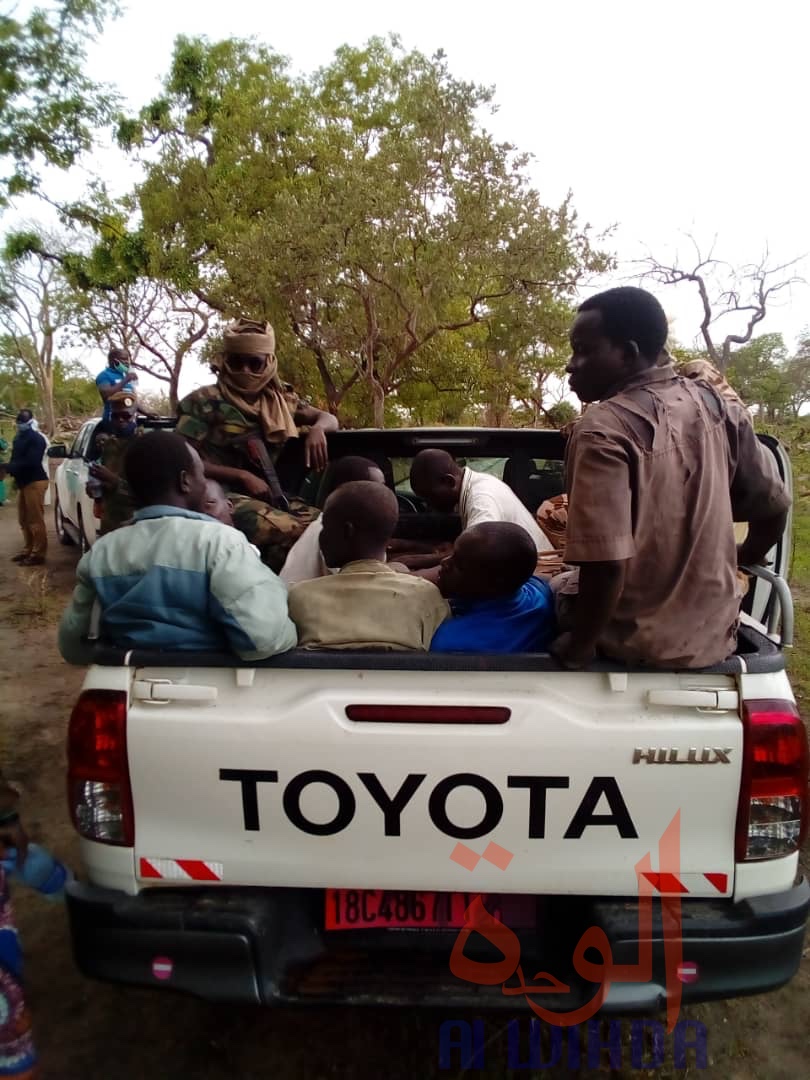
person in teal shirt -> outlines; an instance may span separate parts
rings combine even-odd
[[[452,552],[440,565],[438,585],[443,595],[450,601],[452,616],[438,628],[432,640],[430,651],[493,654],[546,652],[556,632],[553,594],[547,582],[534,576],[537,563],[537,549],[533,539],[522,526],[505,522],[485,522],[465,530],[456,541]]]
[[[131,358],[127,349],[113,348],[108,352],[108,365],[96,378],[95,382],[103,402],[103,419],[106,424],[111,418],[111,407],[109,399],[120,390],[135,394],[137,390],[137,373],[130,369]]]

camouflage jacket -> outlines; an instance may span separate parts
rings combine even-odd
[[[243,443],[248,437],[262,435],[258,423],[248,419],[234,406],[223,398],[218,386],[214,384],[194,391],[183,399],[178,406],[177,432],[196,444],[202,456],[214,464],[245,470],[260,475],[260,471],[248,455]],[[304,403],[290,384],[282,383],[282,388],[290,410],[294,415]],[[284,442],[265,444],[270,458],[275,463],[283,448]],[[299,436],[310,429],[298,426]]]
[[[115,489],[111,491],[105,490],[101,500],[102,504],[102,513],[99,532],[103,535],[119,527],[130,520],[135,510],[135,506],[129,489],[123,474],[123,459],[131,439],[143,435],[143,429],[138,426],[134,435],[128,438],[109,436],[104,439],[100,457],[100,464],[114,472],[118,477],[118,483]]]

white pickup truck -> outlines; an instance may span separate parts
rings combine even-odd
[[[231,657],[99,649],[69,723],[69,809],[82,841],[85,878],[70,886],[68,901],[75,957],[85,974],[118,982],[182,990],[216,1001],[512,1006],[500,987],[457,978],[448,965],[469,902],[477,893],[519,939],[524,972],[552,971],[565,990],[544,995],[545,1008],[572,1010],[593,998],[593,987],[571,961],[584,930],[595,925],[607,935],[614,964],[634,964],[639,953],[640,889],[635,867],[650,852],[648,879],[657,895],[680,898],[681,999],[693,1002],[772,990],[790,979],[799,965],[810,894],[797,862],[808,816],[808,750],[778,640],[790,641],[792,612],[784,579],[768,574],[755,580],[736,655],[705,671],[643,670],[600,661],[584,672],[564,672],[548,655],[477,656],[296,651],[261,663],[243,663]],[[422,448],[441,445],[471,466],[501,473],[531,509],[562,488],[562,439],[556,432],[463,429],[339,432],[330,436],[330,455],[363,454],[378,460],[401,499],[400,536],[451,538],[460,528],[455,516],[430,514],[407,487],[408,461]],[[652,970],[644,980],[613,982],[602,1003],[604,1012],[655,1011],[672,995],[659,900],[654,901]],[[659,840],[680,811],[677,864],[659,864]],[[784,575],[789,557],[789,531],[772,553],[773,567]],[[789,485],[789,463],[778,442],[765,440]],[[470,938],[468,955],[484,957],[490,944]]]

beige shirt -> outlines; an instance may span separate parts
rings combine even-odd
[[[757,439],[747,411],[702,381],[677,377],[669,365],[643,372],[613,396],[588,409],[574,427],[566,451],[568,510],[565,562],[627,561],[625,583],[615,615],[598,645],[610,657],[660,666],[702,667],[719,662],[734,651],[740,598],[733,522],[769,517],[788,508],[790,501],[772,455]]]
[[[506,522],[520,525],[527,531],[534,541],[539,553],[553,550],[552,545],[525,506],[506,483],[489,474],[479,473],[465,467],[459,502],[459,512],[463,530],[485,522]]]
[[[299,583],[291,587],[289,594],[289,613],[298,629],[300,648],[351,649],[374,648],[390,650],[427,650],[437,628],[450,614],[449,606],[435,586],[422,578],[399,573],[385,563],[371,560],[348,563],[338,574]]]

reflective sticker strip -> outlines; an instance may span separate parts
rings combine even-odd
[[[723,873],[705,873],[704,876],[719,892],[725,894],[728,890],[728,875]]]
[[[143,879],[156,879],[180,881],[223,881],[223,864],[209,861],[186,859],[147,858],[141,857],[139,861],[139,877]]]
[[[705,887],[701,879],[705,879],[717,892],[725,895],[728,891],[729,875],[724,873],[690,873],[679,875],[668,873],[651,872],[643,871],[643,875],[661,895],[680,895],[694,893],[705,893]]]
[[[684,894],[689,892],[689,890],[680,879],[678,876],[670,873],[660,873],[643,871],[643,875],[653,886],[660,894]]]

